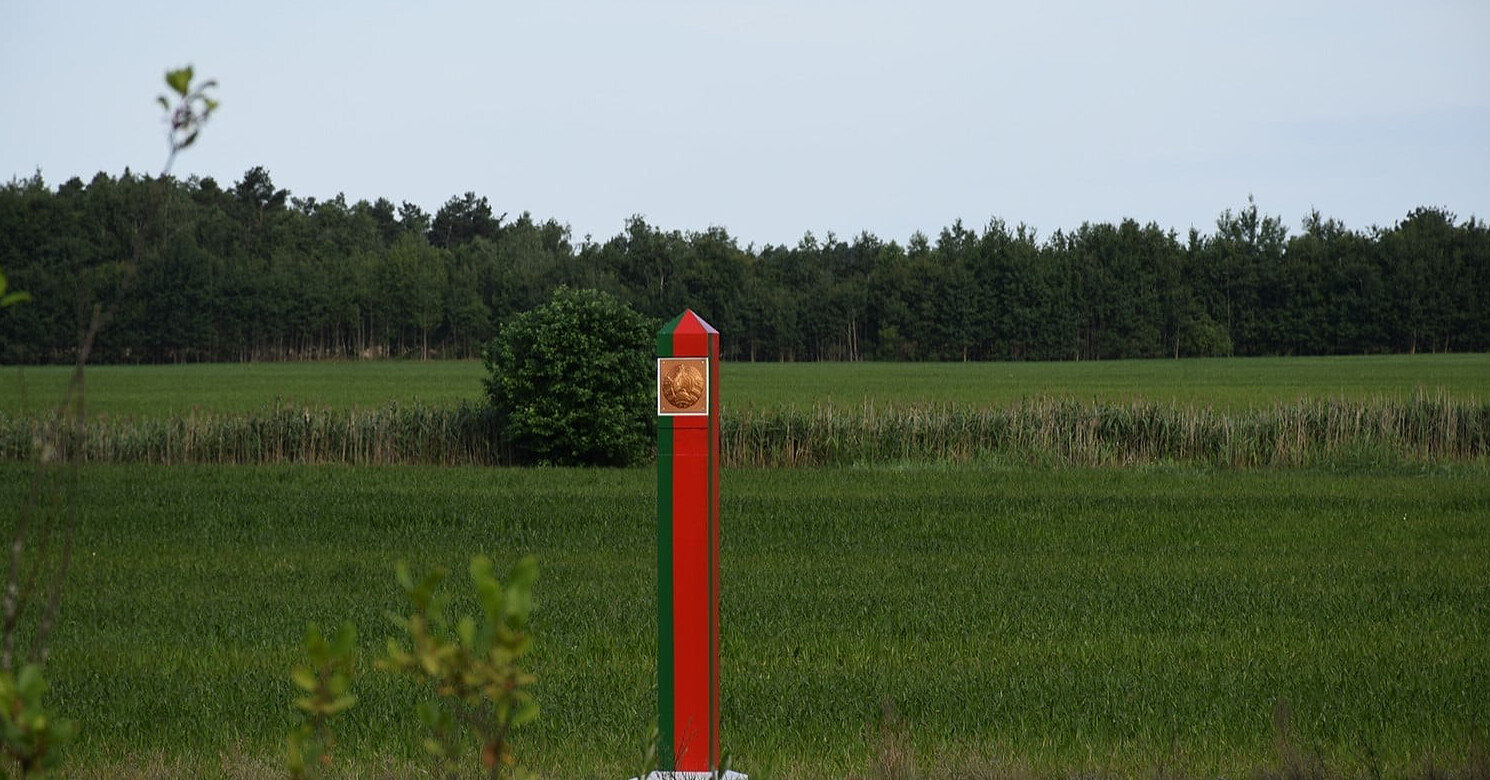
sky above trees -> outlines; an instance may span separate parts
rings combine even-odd
[[[1490,215],[1490,5],[1479,0],[1172,2],[1115,3],[1086,0],[1022,3],[761,0],[502,3],[280,2],[201,4],[17,0],[0,12],[0,180],[40,173],[52,184],[102,171],[158,172],[166,159],[165,128],[155,102],[165,69],[193,62],[199,76],[216,77],[223,108],[173,171],[231,182],[259,164],[298,196],[408,199],[432,213],[451,196],[470,191],[488,197],[497,213],[527,211],[571,225],[575,239],[612,237],[636,214],[668,229],[726,228],[744,243],[794,243],[807,231],[901,239],[960,220],[979,226],[993,216],[1050,232],[1130,217],[1167,228],[1211,230],[1220,212],[1255,201],[1293,226],[1314,208],[1355,228],[1391,225],[1417,206],[1441,207],[1462,217]]]

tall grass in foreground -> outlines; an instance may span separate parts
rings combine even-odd
[[[1490,469],[1484,465],[1371,470],[1162,468],[1052,469],[1001,465],[732,470],[722,473],[722,745],[754,779],[999,777],[1004,766],[1016,777],[1256,777],[1254,769],[1302,779],[1319,764],[1350,777],[1407,777],[1423,766],[1459,767],[1490,743]],[[467,562],[474,551],[508,562],[533,553],[544,568],[533,608],[535,693],[544,713],[519,736],[518,756],[543,777],[633,778],[655,708],[655,474],[649,469],[518,469],[318,466],[86,467],[80,480],[77,560],[49,668],[56,710],[78,720],[81,736],[68,758],[71,777],[116,777],[116,767],[151,767],[135,777],[256,777],[270,774],[295,719],[289,670],[306,623],[355,622],[365,659],[402,631],[386,618],[407,604],[391,573],[401,558],[420,571]],[[417,686],[387,675],[365,675],[336,735],[349,778],[422,776]],[[24,494],[24,465],[0,463],[0,504]],[[891,707],[900,727],[881,748],[880,727]]]
[[[1400,399],[1308,399],[1243,410],[1145,401],[1120,402],[1041,398],[991,408],[952,404],[729,408],[724,413],[722,443],[726,466],[792,467],[910,462],[965,462],[986,459],[1078,467],[1188,462],[1231,467],[1284,467],[1347,463],[1418,463],[1479,461],[1490,457],[1490,403],[1439,394]],[[501,440],[500,425],[488,407],[463,401],[454,405],[391,404],[369,409],[273,407],[253,414],[196,413],[166,418],[94,418],[79,444],[87,463],[244,464],[291,463],[502,465],[513,463],[513,450]],[[32,457],[45,419],[0,415],[0,461]]]

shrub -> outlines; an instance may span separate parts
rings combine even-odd
[[[417,582],[404,562],[397,565],[397,578],[416,609],[407,619],[395,618],[408,634],[409,646],[390,638],[386,655],[375,661],[377,668],[402,674],[428,685],[438,697],[421,705],[417,713],[430,735],[424,742],[426,749],[452,770],[466,735],[475,737],[481,745],[480,760],[492,780],[504,775],[509,767],[517,767],[512,745],[512,731],[536,719],[540,711],[529,689],[537,679],[520,665],[534,644],[529,619],[532,608],[532,587],[539,568],[533,555],[522,558],[513,568],[505,587],[495,576],[492,560],[484,555],[472,558],[469,570],[479,610],[476,618],[468,615],[452,621],[446,610],[448,599],[439,591],[446,572],[438,568]]]
[[[506,440],[528,460],[559,465],[629,465],[647,454],[655,421],[650,390],[655,324],[606,293],[593,290],[575,290],[561,286],[546,305],[514,317],[485,350],[486,389]]]
[[[62,751],[72,740],[76,733],[76,725],[73,721],[57,717],[43,705],[42,699],[50,686],[44,678],[41,665],[27,662],[15,676],[9,669],[0,672],[0,753],[17,767],[22,778],[31,775],[42,776],[60,764]],[[8,772],[0,766],[0,777],[9,777]]]

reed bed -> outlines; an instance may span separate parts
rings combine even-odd
[[[1490,402],[1424,393],[1408,399],[1307,399],[1240,411],[1177,403],[1084,401],[1062,398],[1036,398],[1001,406],[934,404],[734,408],[726,410],[722,423],[723,463],[732,467],[801,467],[914,462],[962,462],[995,459],[1019,463],[1084,467],[1179,463],[1239,467],[1290,467],[1337,464],[1469,462],[1490,459]],[[249,464],[290,463],[510,465],[516,455],[502,439],[498,422],[488,407],[463,401],[454,405],[391,404],[366,410],[278,406],[255,413],[200,413],[164,418],[99,417],[91,421],[80,438],[68,431],[62,446],[80,446],[84,462]],[[30,459],[48,433],[49,419],[0,415],[0,460]]]
[[[947,405],[790,409],[742,409],[726,415],[722,426],[726,465],[780,467],[915,462],[963,462],[984,459],[1083,467],[1175,463],[1197,463],[1234,467],[1293,467],[1345,462],[1459,462],[1483,460],[1490,454],[1490,403],[1423,394],[1409,399],[1306,399],[1243,411],[1172,403],[1087,401],[1043,397],[996,408]]]
[[[64,447],[79,447],[84,463],[218,464],[335,463],[362,465],[427,464],[444,465],[500,465],[514,460],[502,442],[495,417],[487,406],[464,402],[454,405],[392,404],[370,409],[337,409],[279,406],[248,414],[194,413],[184,416],[142,418],[101,416],[90,421],[80,438],[64,427],[60,432]],[[0,461],[31,457],[52,428],[50,419],[0,416]]]

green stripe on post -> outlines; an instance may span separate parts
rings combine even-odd
[[[660,415],[657,419],[658,463],[657,502],[658,586],[657,594],[658,658],[657,662],[658,684],[658,732],[657,759],[659,768],[671,769],[675,762],[673,747],[675,731],[674,646],[673,623],[673,585],[671,573],[673,568],[672,527],[673,460],[674,444],[671,418]],[[681,319],[680,315],[659,331],[656,348],[658,357],[672,357],[674,351],[672,333]]]
[[[675,708],[674,673],[674,643],[672,613],[673,607],[673,586],[671,573],[673,568],[672,530],[672,476],[673,433],[670,419],[660,418],[658,422],[658,509],[657,522],[658,558],[657,624],[658,658],[658,750],[657,759],[661,767],[670,768],[674,765],[673,744],[675,729],[674,716]]]

